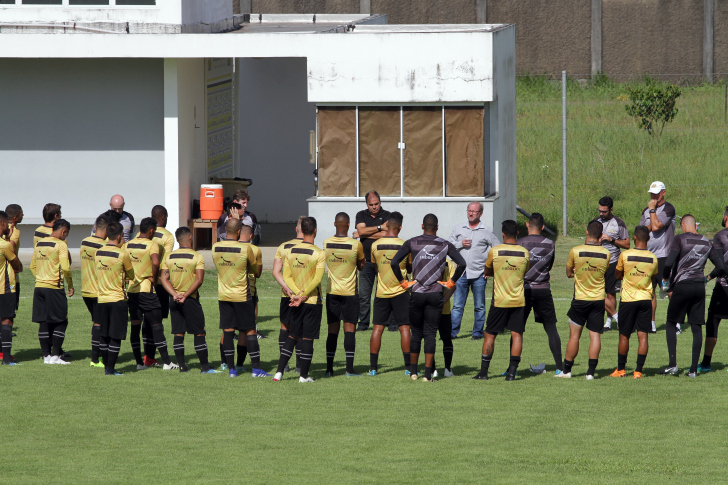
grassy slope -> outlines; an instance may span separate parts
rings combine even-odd
[[[543,331],[531,320],[527,328],[520,379],[507,385],[500,377],[482,383],[470,380],[480,362],[480,343],[463,338],[455,341],[455,377],[430,385],[405,379],[396,335],[386,332],[380,362],[383,373],[378,377],[319,379],[315,384],[300,385],[289,377],[279,384],[243,376],[233,380],[224,375],[199,376],[189,338],[186,351],[194,372],[133,371],[129,342],[124,342],[120,361],[125,377],[109,378],[88,366],[89,327],[86,309],[78,296],[70,301],[71,322],[65,347],[79,358],[70,366],[41,365],[35,324],[30,323],[32,277],[24,272],[21,310],[16,326],[15,354],[24,366],[0,369],[0,385],[3,392],[2,434],[7,450],[2,461],[2,480],[7,483],[90,482],[133,482],[280,483],[285,480],[303,483],[347,482],[596,483],[650,482],[715,483],[724,481],[728,403],[725,399],[724,345],[717,348],[715,372],[695,379],[650,376],[667,361],[663,331],[654,336],[646,367],[647,378],[641,380],[608,378],[616,363],[617,332],[605,334],[597,381],[585,382],[587,338],[583,338],[572,381],[555,380],[551,374],[536,376],[526,370],[528,363],[546,362],[551,372],[554,367]],[[271,370],[277,358],[277,293],[269,273],[265,274],[261,286],[260,329],[272,338],[261,341],[264,367]],[[572,289],[562,270],[569,247],[580,241],[562,238],[558,242],[559,259],[552,274],[563,347],[568,333],[565,317]],[[208,322],[210,356],[219,362],[215,274],[210,273],[202,291]],[[495,375],[507,366],[507,338],[498,337],[492,369]],[[363,372],[368,367],[368,333],[358,335],[357,368]],[[312,376],[320,378],[324,370],[324,340],[317,341]],[[690,335],[684,334],[678,340],[679,366],[689,361]],[[340,339],[336,368],[341,372],[344,358]],[[667,304],[661,300],[658,320],[663,321]],[[628,370],[634,369],[635,348],[629,358]],[[471,315],[463,325],[471,329]]]

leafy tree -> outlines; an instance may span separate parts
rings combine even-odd
[[[642,85],[628,87],[628,95],[629,103],[625,107],[628,114],[635,119],[639,128],[644,129],[652,136],[660,136],[666,124],[673,121],[679,111],[675,106],[677,98],[681,95],[681,88],[668,84],[658,84],[653,81]]]

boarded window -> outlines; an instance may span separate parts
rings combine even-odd
[[[354,108],[324,107],[318,107],[318,164],[319,196],[356,196],[356,112]]]
[[[403,112],[403,139],[405,143],[404,158],[404,196],[409,197],[443,196],[442,116],[442,107],[404,107]]]
[[[484,109],[480,107],[464,107],[460,108],[445,108],[446,167],[446,196],[484,196]]]
[[[369,190],[375,190],[382,196],[401,196],[400,153],[398,146],[400,139],[400,107],[381,107],[363,108],[359,107],[359,170],[360,174],[359,195],[364,196]]]

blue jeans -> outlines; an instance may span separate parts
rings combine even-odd
[[[455,338],[459,332],[466,302],[467,302],[468,292],[472,289],[474,304],[474,324],[472,332],[473,337],[483,337],[486,311],[485,310],[485,292],[487,280],[481,275],[474,279],[467,279],[464,275],[458,279],[453,297],[453,305],[451,313],[452,327],[451,337]]]

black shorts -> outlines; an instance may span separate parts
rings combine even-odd
[[[320,304],[308,304],[304,303],[296,307],[291,307],[289,329],[289,335],[294,338],[313,339],[318,339],[319,337],[323,308]]]
[[[100,323],[100,317],[97,310],[98,300],[96,297],[83,297],[83,300],[91,316],[92,323]]]
[[[290,305],[291,301],[290,297],[282,297],[281,300],[279,309],[280,315],[280,322],[285,325],[290,325],[291,313],[291,309]]]
[[[703,282],[681,282],[674,285],[667,312],[667,323],[684,323],[686,315],[688,324],[705,325],[705,286]]]
[[[653,285],[653,291],[656,292],[659,290],[661,284],[662,278],[663,273],[667,257],[663,257],[661,258],[657,258],[658,264],[658,271],[653,277],[652,281]]]
[[[67,320],[68,310],[68,304],[65,291],[64,289],[35,288],[33,300],[32,321],[38,323],[44,322],[49,323],[59,323]]]
[[[16,278],[15,289],[15,306],[16,310],[19,309],[20,291],[20,284],[18,280]]]
[[[255,308],[252,301],[240,302],[219,301],[219,308],[220,320],[219,329],[234,329],[243,331],[256,329],[255,316]]]
[[[524,326],[533,308],[534,314],[535,322],[545,324],[557,324],[557,318],[553,298],[550,289],[539,289],[525,288]]]
[[[409,311],[410,293],[406,292],[391,298],[387,298],[375,297],[373,308],[373,324],[376,325],[388,326],[393,314],[395,323],[399,326],[409,326]]]
[[[430,293],[411,293],[409,305],[409,320],[411,328],[416,328],[422,331],[425,336],[432,335],[436,335],[438,330],[444,302],[442,292],[432,292]]]
[[[605,300],[592,301],[572,300],[571,306],[567,314],[570,322],[580,326],[586,324],[586,328],[591,331],[601,334],[604,328],[604,324]]]
[[[0,320],[12,319],[15,317],[16,303],[16,298],[15,293],[7,293],[3,294],[0,294]]]
[[[358,322],[359,308],[359,298],[357,295],[347,296],[328,294],[326,296],[326,303],[327,323],[330,324],[337,323],[341,321],[354,324]]]
[[[256,305],[257,307],[259,300],[259,298],[257,294],[252,296],[252,301],[255,307]]]
[[[161,311],[161,318],[164,319],[168,318],[170,306],[169,305],[169,296],[170,296],[163,286],[162,284],[156,285],[155,290],[160,307]]]
[[[183,334],[185,333],[197,335],[205,335],[205,317],[201,305],[197,299],[190,297],[186,298],[182,305],[175,303],[171,295],[168,302],[171,316],[171,324],[172,334]]]
[[[132,321],[142,321],[144,314],[152,312],[155,310],[160,310],[161,306],[156,294],[152,293],[148,293],[129,293],[128,298],[129,316]],[[165,295],[169,296],[167,292],[165,290]],[[168,299],[167,300],[167,307],[169,306]]]
[[[491,335],[496,335],[506,330],[519,333],[523,333],[525,329],[525,307],[516,307],[504,308],[496,307],[491,304],[486,321],[485,332]]]
[[[446,314],[442,314],[439,321],[439,325],[438,332],[439,330],[440,339],[443,340],[443,338],[451,340],[452,328],[451,314],[450,313]]]
[[[606,293],[611,294],[616,294],[618,286],[618,281],[616,277],[616,271],[617,261],[610,263],[606,271],[604,276],[605,282],[605,289]]]
[[[713,290],[709,304],[708,311],[708,320],[711,320],[715,318],[724,319],[728,319],[728,288],[720,285],[716,283]]]
[[[128,321],[128,303],[125,299],[121,301],[104,303],[98,303],[97,310],[100,318],[101,334],[102,337],[109,337],[118,340],[125,340],[127,335]]]
[[[621,300],[618,311],[619,315],[618,322],[619,333],[628,337],[636,331],[647,333],[651,331],[652,326],[651,322],[652,308],[651,300],[640,300],[642,301],[625,302]]]

